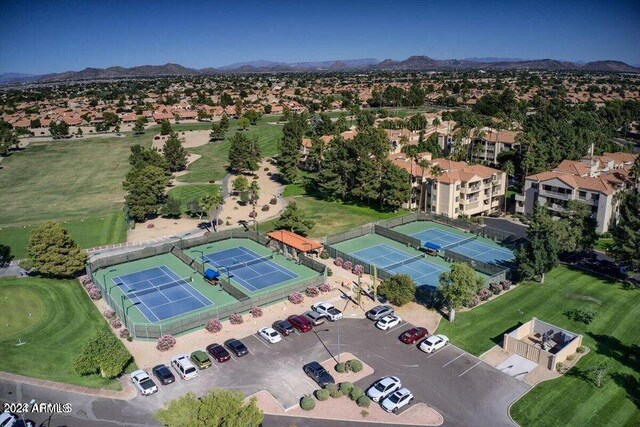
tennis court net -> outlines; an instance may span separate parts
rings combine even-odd
[[[164,290],[175,287],[180,286],[188,282],[192,278],[188,277],[187,278],[179,279],[157,286],[154,286],[136,291],[135,288],[129,287],[129,291],[126,292],[128,296],[134,297],[138,297],[152,293],[158,292]]]
[[[274,255],[272,253],[271,255],[265,256],[241,263],[231,265],[231,266],[227,267],[227,270],[232,270],[252,265],[264,262],[273,259]]]
[[[454,248],[455,247],[459,246],[477,239],[478,237],[479,236],[475,235],[474,236],[451,244],[446,246],[441,247],[441,250]]]
[[[402,261],[397,263],[393,264],[383,267],[382,268],[386,270],[393,270],[401,266],[420,260],[424,258],[423,255],[419,255]]]

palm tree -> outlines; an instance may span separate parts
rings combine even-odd
[[[424,173],[425,169],[429,169],[431,167],[431,163],[427,160],[423,159],[418,162],[418,166],[422,167],[421,168],[421,178],[420,183],[421,187],[424,180]],[[421,197],[423,198],[424,202],[424,204],[422,200],[420,201],[420,205],[424,205],[425,210],[426,212],[426,202],[425,191],[421,191]]]
[[[256,211],[256,205],[258,201],[259,197],[260,187],[257,181],[253,180],[248,189],[250,196],[250,202],[252,205],[252,215],[254,222],[254,224],[257,228]]]
[[[437,117],[435,117],[432,122],[433,127],[434,125],[435,131],[436,143],[438,143],[438,127],[441,123],[440,119]]]
[[[507,212],[507,191],[509,184],[509,176],[514,174],[515,172],[515,168],[512,162],[510,161],[506,161],[508,162],[505,162],[502,168],[503,172],[507,175],[506,178],[505,190],[504,203],[504,210],[506,214]]]
[[[483,128],[479,128],[481,129],[477,130],[474,139],[482,141],[484,138],[486,134],[485,130]],[[473,143],[472,151],[473,150],[472,156],[476,154],[479,154],[479,148],[477,143]],[[485,147],[485,160],[486,158],[486,144],[482,142],[481,142]]]
[[[224,199],[221,193],[217,192],[216,194],[212,194],[204,196],[200,199],[200,204],[204,211],[208,213],[210,220],[211,227],[215,230],[217,223],[217,214],[220,206],[224,203]],[[214,226],[214,219],[216,224]]]

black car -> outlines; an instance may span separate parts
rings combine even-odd
[[[303,367],[304,372],[318,384],[322,387],[326,386],[328,384],[335,384],[334,378],[327,372],[325,368],[321,366],[318,362],[314,361],[307,364]]]
[[[288,336],[292,333],[294,332],[294,328],[288,320],[280,320],[273,323],[272,327],[283,336]]]
[[[152,371],[155,377],[159,380],[162,385],[167,385],[175,382],[175,378],[173,374],[167,366],[163,364],[161,364],[154,367]]]
[[[225,347],[226,347],[238,357],[241,357],[247,354],[248,354],[248,350],[246,346],[239,340],[235,339],[229,339],[224,343]]]

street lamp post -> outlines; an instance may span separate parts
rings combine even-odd
[[[340,347],[340,320],[336,320],[337,326],[337,359],[336,357],[337,363],[340,363],[340,356],[341,352]],[[330,329],[324,329],[320,331],[323,332],[330,332]]]
[[[107,274],[113,272],[117,271],[117,269],[113,268],[109,270],[108,270],[103,273],[103,283],[105,287],[107,286],[106,277]],[[117,283],[114,282],[114,285],[113,285],[109,287],[108,286],[107,293],[110,294],[111,290],[114,286],[117,286]]]

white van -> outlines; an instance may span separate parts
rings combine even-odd
[[[188,357],[187,355],[180,355],[171,359],[171,364],[178,374],[185,380],[189,380],[194,378],[198,376],[197,370],[195,366]]]

